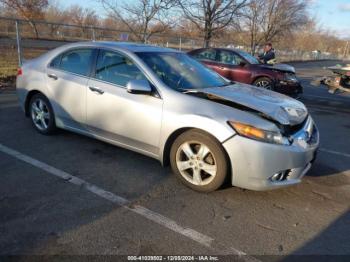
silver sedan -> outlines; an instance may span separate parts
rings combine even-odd
[[[56,128],[62,128],[85,135],[156,158],[164,165],[170,164],[175,175],[185,184],[193,189],[204,192],[216,190],[227,180],[234,186],[255,190],[264,190],[278,188],[299,183],[312,164],[319,144],[318,131],[306,108],[301,102],[265,89],[228,81],[183,53],[175,50],[131,43],[97,42],[86,42],[65,45],[27,62],[18,70],[17,91],[21,106],[37,131],[46,135],[54,133]]]

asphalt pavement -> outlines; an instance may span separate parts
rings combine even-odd
[[[329,94],[324,87],[314,87],[309,84],[312,79],[328,73],[323,67],[335,62],[319,62],[314,63],[296,63],[297,73],[302,80],[305,90],[302,100],[307,106],[319,128],[321,137],[320,151],[316,162],[301,184],[283,189],[264,192],[256,192],[228,186],[209,194],[201,194],[188,189],[176,180],[169,167],[164,168],[154,159],[86,137],[62,130],[53,136],[44,136],[37,133],[19,108],[14,90],[1,90],[0,95],[0,255],[179,255],[233,255],[232,258],[252,261],[291,258],[295,255],[348,255],[336,257],[344,260],[350,257],[350,94]]]

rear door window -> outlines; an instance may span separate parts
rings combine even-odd
[[[243,61],[238,55],[233,52],[224,50],[220,50],[217,61],[220,63],[226,64],[229,65],[238,65]]]
[[[205,61],[211,61],[215,62],[216,60],[216,50],[212,49],[204,49],[206,50],[202,50],[195,54],[194,57],[197,59]]]
[[[50,67],[56,68],[61,70],[80,75],[85,76],[89,76],[91,71],[91,67],[93,59],[93,49],[76,49],[67,52],[57,57],[50,63]]]
[[[106,50],[100,50],[98,55],[95,73],[94,77],[99,80],[115,84],[119,86],[126,87],[127,83],[131,80],[136,80],[147,79],[144,75],[131,59],[118,53]]]
[[[59,68],[61,60],[61,55],[58,56],[51,61],[50,66],[50,67],[55,68]]]

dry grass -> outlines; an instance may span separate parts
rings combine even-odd
[[[0,48],[1,57],[0,64],[0,79],[2,79],[10,77],[16,75],[18,62],[17,59],[17,50],[14,48]]]

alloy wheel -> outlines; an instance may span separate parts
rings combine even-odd
[[[271,90],[272,89],[272,85],[270,81],[265,80],[261,80],[257,82],[254,84],[258,87],[260,87]]]
[[[48,106],[45,101],[39,98],[36,98],[31,105],[31,114],[32,120],[35,125],[40,131],[44,131],[48,129],[50,120],[50,115]]]
[[[204,144],[196,141],[189,141],[181,144],[176,153],[176,164],[181,176],[193,185],[202,186],[209,184],[215,177],[217,172],[217,166],[216,162],[215,157],[208,147]]]

